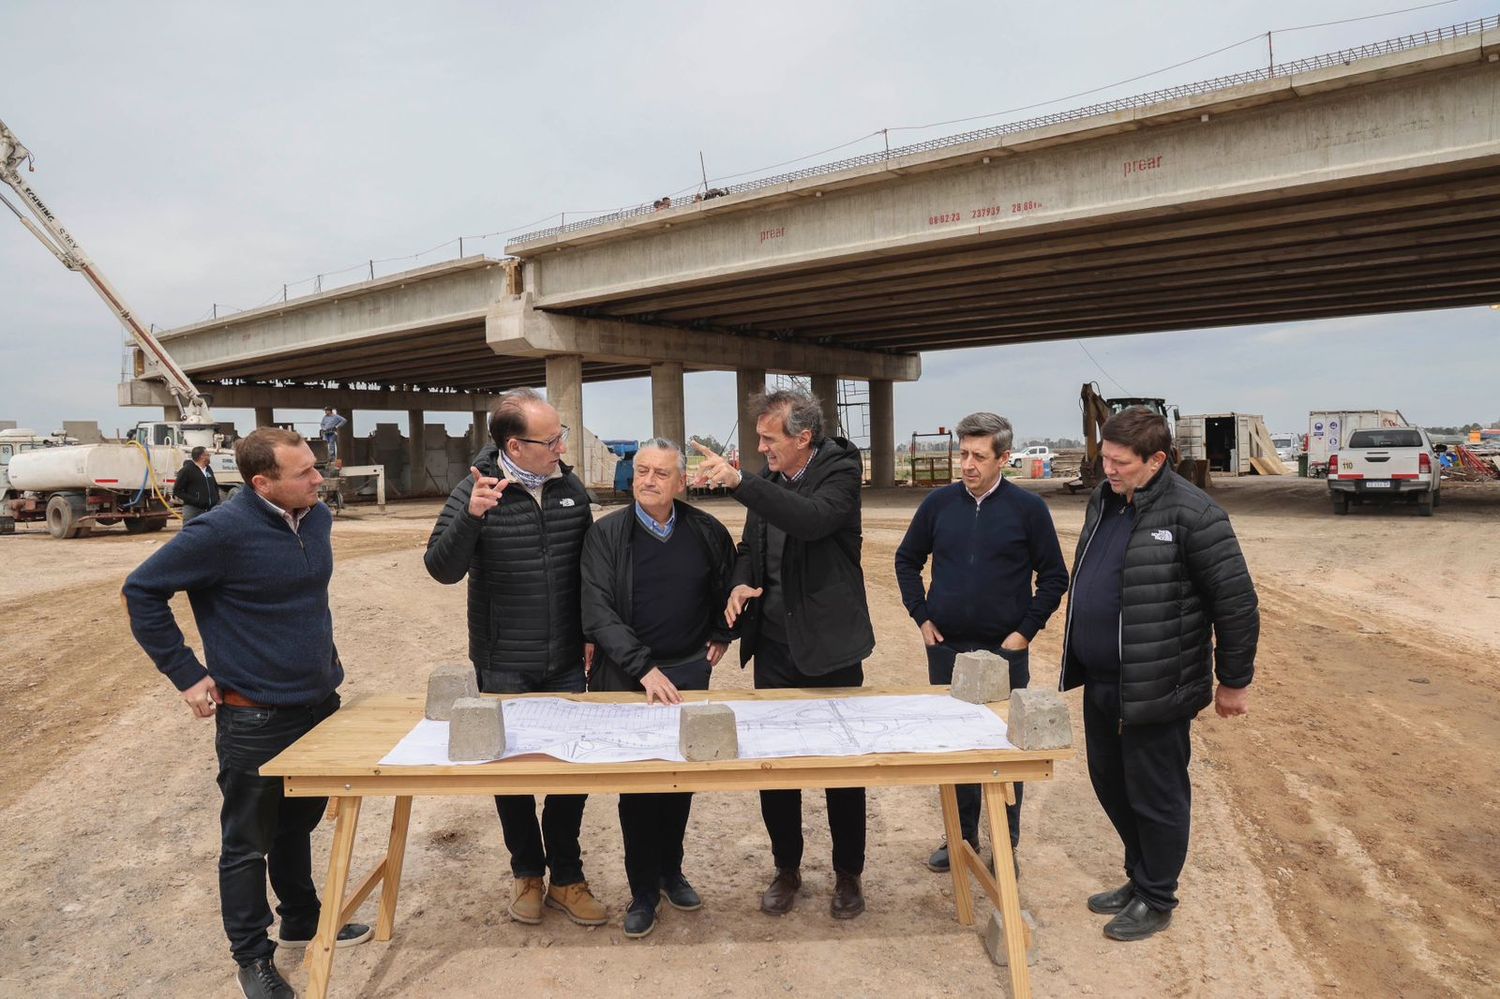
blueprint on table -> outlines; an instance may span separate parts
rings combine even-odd
[[[940,695],[905,695],[769,701],[717,700],[735,711],[741,759],[799,756],[854,756],[878,753],[930,753],[1009,748],[1004,721],[987,708]],[[678,749],[679,707],[662,705],[581,703],[559,698],[524,698],[502,702],[507,740],[504,758],[538,753],[567,762],[604,763],[652,760],[683,761]],[[449,722],[423,719],[379,763],[383,766],[451,765],[447,755]]]

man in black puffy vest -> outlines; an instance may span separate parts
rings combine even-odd
[[[1191,719],[1212,702],[1221,718],[1246,714],[1259,630],[1258,599],[1237,540],[1224,511],[1205,494],[1167,467],[1172,438],[1165,418],[1143,407],[1131,407],[1110,418],[1102,429],[1105,481],[1091,495],[1074,563],[1064,642],[1061,689],[1084,686],[1083,708],[1089,771],[1095,793],[1123,842],[1126,884],[1087,899],[1092,912],[1114,915],[1103,930],[1113,940],[1139,940],[1168,927],[1189,839],[1191,791],[1188,773]]]
[[[471,473],[450,493],[429,540],[424,563],[434,579],[451,585],[468,575],[469,652],[482,691],[490,693],[582,693],[586,688],[585,656],[580,604],[580,555],[593,515],[583,483],[562,460],[569,431],[554,408],[532,389],[519,389],[503,394],[490,413],[491,442],[476,457]],[[584,926],[606,922],[606,908],[594,898],[583,875],[579,837],[585,801],[584,795],[547,795],[539,825],[532,795],[496,796],[496,803],[515,881],[508,915],[523,924],[541,923],[544,903]],[[550,884],[543,891],[543,876],[550,870]]]
[[[726,489],[748,510],[724,618],[730,627],[740,626],[742,664],[752,663],[756,689],[862,687],[863,661],[873,651],[874,639],[860,561],[862,460],[858,449],[847,440],[824,433],[820,400],[797,389],[753,396],[748,402],[767,467],[758,475],[744,475],[719,456],[694,442],[703,458],[698,475]],[[862,883],[866,841],[866,801],[864,787],[825,790],[835,882],[829,913],[836,919],[852,919],[866,911]],[[801,791],[794,789],[760,791],[762,815],[770,837],[777,873],[761,898],[761,910],[770,915],[785,915],[793,907],[802,883],[800,869],[804,847]]]

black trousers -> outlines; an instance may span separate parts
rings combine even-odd
[[[281,777],[261,777],[257,770],[338,709],[340,698],[336,692],[317,705],[276,708],[243,708],[221,705],[217,713],[215,743],[219,767],[217,781],[223,800],[221,811],[221,849],[218,868],[222,920],[235,962],[245,965],[274,954],[276,946],[266,932],[273,921],[266,893],[267,874],[278,901],[282,937],[304,940],[314,937],[321,911],[311,871],[310,834],[322,818],[327,798],[285,797]]]
[[[998,642],[990,644],[946,636],[942,644],[926,648],[930,684],[950,684],[957,653],[985,650],[1000,655],[1008,663],[1011,689],[1025,688],[1029,683],[1029,650],[1003,650]],[[957,797],[962,836],[977,848],[982,795],[979,785],[957,785]],[[1012,849],[1020,843],[1020,814],[1025,784],[1015,783],[1015,804],[1006,806],[1007,820]]]
[[[1176,888],[1187,854],[1190,825],[1191,789],[1188,773],[1190,754],[1190,719],[1158,724],[1120,726],[1119,684],[1087,682],[1084,689],[1084,720],[1089,772],[1096,796],[1124,844],[1124,869],[1141,899],[1154,910],[1169,911],[1177,905]]]
[[[535,797],[531,795],[495,796],[495,802],[514,877],[542,877],[550,870],[551,884],[561,886],[584,881],[579,840],[586,795],[546,795],[539,824],[537,818]],[[480,672],[480,689],[488,693],[582,693],[587,686],[582,664],[576,668],[549,673],[495,672]]]
[[[620,794],[618,810],[623,841],[626,872],[632,897],[656,897],[663,878],[682,874],[685,835],[693,797],[691,793],[654,793],[650,794]],[[709,686],[711,667],[704,657],[696,661],[661,668],[665,676],[680,690],[706,690]],[[638,681],[619,670],[614,670],[612,679],[624,682],[596,685],[591,682],[591,689],[643,689]]]
[[[825,792],[832,845],[832,862],[836,870],[855,876],[862,874],[866,847],[866,804],[864,787],[850,788],[828,788]],[[758,639],[753,661],[755,689],[827,687],[858,687],[863,685],[862,663],[857,663],[828,674],[810,676],[797,669],[788,646],[762,636]],[[762,816],[771,840],[775,865],[780,871],[800,868],[804,847],[802,824],[802,799],[800,789],[785,790],[762,790],[760,794]]]

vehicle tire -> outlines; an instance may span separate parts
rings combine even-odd
[[[1428,517],[1434,516],[1435,494],[1431,492],[1419,494],[1417,499],[1418,511],[1419,516]]]
[[[161,531],[166,527],[168,520],[164,518],[155,518],[145,521],[144,533],[152,533]]]
[[[1350,499],[1347,494],[1335,494],[1333,497],[1333,503],[1334,513],[1338,515],[1346,515],[1349,511]]]
[[[46,509],[46,523],[51,536],[58,539],[67,539],[77,537],[83,530],[78,521],[86,508],[72,497],[60,494],[50,497]]]
[[[125,527],[128,534],[137,535],[146,533],[151,529],[149,526],[153,521],[140,517],[133,517],[125,520]]]
[[[1441,489],[1433,491],[1432,496],[1432,504],[1434,508],[1441,507]]]

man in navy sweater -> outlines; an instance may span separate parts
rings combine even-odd
[[[285,798],[281,778],[261,777],[257,769],[337,710],[343,672],[333,640],[328,584],[332,574],[331,515],[317,497],[321,478],[311,451],[298,433],[261,427],[237,443],[235,460],[249,489],[186,524],[178,535],[129,575],[123,589],[134,636],[198,719],[216,718],[216,746],[222,795],[219,882],[222,916],[243,993],[252,999],[282,999],[296,995],[274,966],[275,943],[266,934],[273,920],[266,896],[267,873],[278,900],[280,947],[306,948],[316,933],[321,910],[311,873],[310,834],[324,813],[326,798]],[[187,592],[204,648],[203,662],[186,644],[168,603],[174,593]],[[362,942],[372,934],[368,926],[350,923],[339,930],[338,946]]]
[[[962,481],[934,491],[921,503],[895,556],[895,568],[904,604],[920,628],[927,654],[930,684],[950,684],[957,653],[984,649],[996,653],[1008,662],[1012,689],[1029,684],[1029,644],[1059,605],[1069,579],[1047,503],[1038,496],[1005,481],[1002,473],[1009,461],[1014,432],[1008,419],[983,411],[964,417],[958,424]],[[961,831],[977,853],[981,797],[978,785],[960,785],[957,790]],[[1016,805],[1006,807],[1012,850],[1019,842],[1022,784],[1015,784]],[[930,869],[945,873],[951,865],[946,841],[927,859]],[[930,554],[933,560],[931,588],[924,591],[921,572]]]

